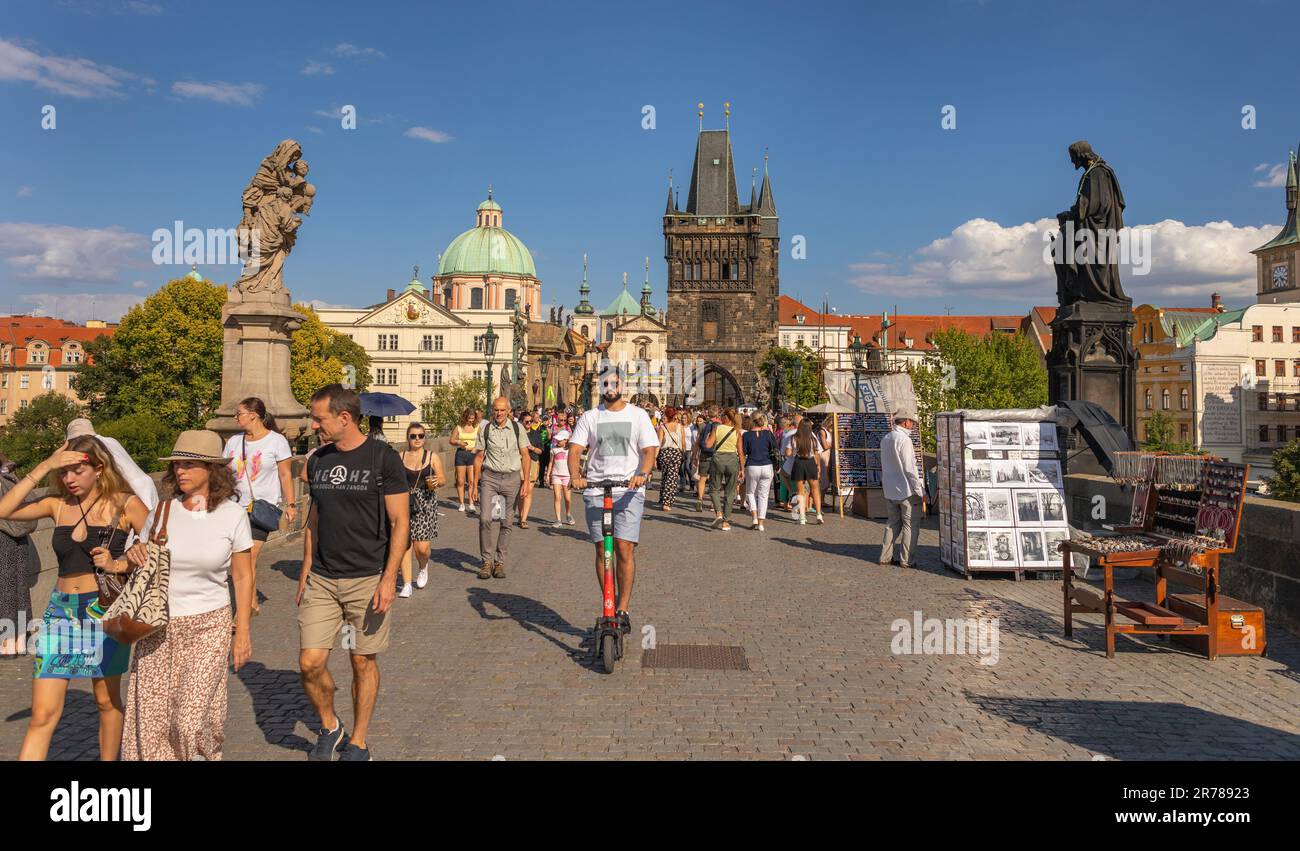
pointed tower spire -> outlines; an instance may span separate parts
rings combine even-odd
[[[758,208],[757,205],[756,178],[757,168],[753,167],[751,175],[751,196],[749,206],[750,212],[756,212]]]
[[[764,177],[759,195],[758,204],[756,211],[762,218],[762,231],[764,236],[777,236],[778,215],[774,200],[771,182],[768,170],[768,153],[765,147],[764,160]]]
[[[594,309],[590,304],[588,298],[590,289],[588,282],[588,258],[584,252],[583,259],[583,273],[582,282],[580,288],[580,303],[575,309],[574,313],[581,315],[590,315],[594,314]]]
[[[649,279],[649,256],[644,259],[645,277],[641,291],[640,308],[641,315],[655,316],[655,310],[651,302],[651,287]]]
[[[672,170],[669,168],[668,177],[668,192],[667,203],[665,211],[665,216],[676,213],[676,207],[674,201],[674,191],[672,179]]]
[[[1288,174],[1286,184],[1286,201],[1287,209],[1293,211],[1297,209],[1297,194],[1300,189],[1300,185],[1297,181],[1296,160],[1296,153],[1290,152],[1289,159]]]

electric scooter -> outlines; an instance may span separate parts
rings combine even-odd
[[[612,673],[617,660],[622,658],[624,650],[624,636],[616,616],[616,572],[613,548],[613,487],[628,487],[629,480],[617,481],[589,482],[587,486],[603,489],[602,523],[603,545],[603,611],[595,626],[595,638],[594,651],[599,658],[605,674]]]

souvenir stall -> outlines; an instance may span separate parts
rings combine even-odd
[[[1057,571],[1057,547],[1070,536],[1067,514],[1056,408],[1014,410],[972,410],[937,414],[936,437],[941,563],[969,579],[975,573],[1010,573],[1017,581],[1027,574]]]
[[[881,439],[893,429],[893,417],[901,411],[915,417],[916,399],[909,375],[902,373],[856,376],[848,370],[825,370],[825,380],[830,404],[818,407],[827,409],[833,444],[832,463],[832,489],[837,499],[840,516],[844,515],[846,500],[850,500],[854,514],[872,518],[887,517],[887,506],[881,487]],[[912,431],[912,441],[917,453],[918,471],[925,475],[919,427]]]
[[[1071,539],[1062,543],[1064,634],[1071,637],[1073,614],[1096,613],[1104,615],[1106,656],[1113,659],[1116,634],[1167,635],[1204,653],[1211,661],[1221,655],[1262,655],[1267,651],[1263,609],[1220,594],[1220,556],[1235,551],[1250,465],[1232,463],[1208,456],[1188,456],[1135,452],[1115,452],[1111,473],[1118,483],[1134,486],[1133,502],[1128,525],[1106,526],[1095,534],[1072,529]],[[1115,593],[1113,572],[1116,567],[1154,570],[1154,602],[1125,600]],[[1102,588],[1075,583],[1072,565],[1075,553],[1093,559],[1102,571]],[[1170,594],[1170,584],[1192,590]]]

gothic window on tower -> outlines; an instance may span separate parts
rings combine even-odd
[[[731,279],[731,264],[727,262],[723,262],[721,265],[721,278],[725,280]]]
[[[720,306],[718,301],[703,301],[701,306],[702,336],[705,340],[712,341],[718,340],[720,336]]]

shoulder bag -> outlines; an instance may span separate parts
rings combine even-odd
[[[167,545],[167,528],[172,500],[168,499],[161,505],[147,544],[148,557],[146,563],[130,573],[120,594],[104,615],[102,623],[107,635],[120,643],[131,644],[165,627],[169,621],[169,587],[171,555]]]
[[[131,576],[131,569],[123,573],[113,573],[96,568],[94,573],[98,590],[98,605],[103,610],[107,610],[116,600]],[[114,517],[110,524],[107,542],[99,544],[111,553],[111,547],[113,536],[117,531],[118,517]]]
[[[256,498],[253,489],[253,480],[250,467],[247,460],[246,447],[247,438],[244,434],[241,446],[241,455],[250,490],[250,503],[247,508],[250,518],[250,522],[255,528],[268,533],[277,531],[280,525],[282,513],[281,509],[268,501]]]

